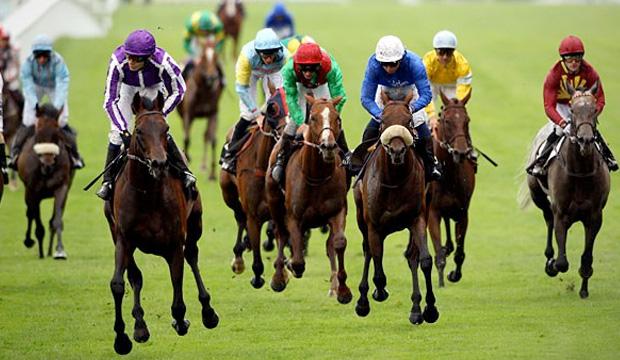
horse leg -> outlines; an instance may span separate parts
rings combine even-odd
[[[301,228],[301,224],[295,219],[289,217],[287,223],[287,227],[289,235],[290,233],[289,241],[291,249],[291,261],[287,264],[289,268],[292,272],[294,277],[298,278],[302,277],[305,270],[305,261],[303,257],[303,239],[304,233]]]
[[[588,281],[593,273],[592,262],[593,264],[593,248],[596,236],[602,225],[602,217],[600,213],[593,216],[588,222],[584,223],[585,235],[585,247],[581,257],[581,265],[579,271],[579,273],[582,278],[582,283],[580,291],[580,296],[583,300],[589,296],[588,289]]]
[[[274,267],[275,271],[272,277],[270,285],[273,290],[277,292],[281,292],[285,289],[289,279],[288,274],[284,267],[285,263],[284,249],[288,240],[289,235],[285,228],[282,227],[281,223],[274,221],[274,234],[277,241],[278,248],[277,250],[278,254],[274,262]]]
[[[184,262],[183,253],[181,247],[181,242],[179,241],[178,247],[174,249],[166,257],[169,267],[170,275],[173,288],[173,299],[171,309],[171,313],[173,318],[172,325],[178,335],[183,336],[187,334],[190,323],[187,319],[184,318],[186,311],[186,307],[183,300],[183,294],[182,290],[183,284],[183,268]]]
[[[55,259],[66,259],[67,257],[62,241],[63,225],[62,215],[63,215],[69,188],[67,184],[56,191],[54,199],[54,210],[52,219],[50,221],[50,246],[49,250],[50,254],[54,235],[55,233],[57,236],[57,243],[56,250],[53,257]]]
[[[124,273],[127,268],[128,264],[133,257],[133,249],[128,249],[124,243],[124,239],[119,238],[117,233],[117,240],[115,246],[115,270],[110,285],[115,304],[115,317],[114,330],[116,334],[114,345],[114,349],[118,354],[123,355],[128,354],[132,348],[132,343],[125,331],[125,325],[122,314],[122,302],[125,291],[124,277]]]
[[[418,260],[425,279],[426,291],[425,301],[427,302],[422,315],[425,322],[432,323],[436,322],[439,317],[439,313],[435,305],[436,300],[432,288],[432,259],[428,251],[427,242],[425,231],[426,227],[424,216],[419,216],[416,220],[416,222],[411,230],[412,239],[417,249]]]
[[[26,234],[26,238],[24,241],[25,246],[29,248],[33,246],[34,242],[31,238],[31,224],[34,219],[35,225],[35,236],[37,239],[39,247],[39,256],[41,259],[44,258],[43,249],[43,240],[45,233],[45,229],[42,223],[40,216],[40,199],[34,199],[35,196],[31,194],[26,194],[27,202],[27,211],[28,225]]]
[[[274,223],[272,220],[268,221],[265,233],[266,233],[266,240],[263,242],[262,247],[263,245],[263,250],[268,251],[272,251],[274,248],[274,241],[275,237],[274,234]]]
[[[457,268],[448,274],[448,280],[452,282],[457,282],[461,279],[462,275],[462,266],[464,262],[465,256],[464,247],[465,237],[468,225],[468,215],[466,212],[463,217],[458,221],[456,223],[455,227],[456,243],[457,247],[454,256],[454,260]]]
[[[261,254],[260,235],[261,225],[258,220],[255,216],[250,215],[247,219],[247,231],[253,255],[252,269],[255,276],[251,279],[251,283],[254,288],[257,289],[261,288],[264,284],[264,280],[262,276],[264,272],[264,265],[262,261]]]
[[[444,287],[444,270],[446,265],[446,261],[445,248],[442,248],[441,239],[441,233],[440,226],[441,218],[437,210],[431,209],[429,213],[428,220],[428,228],[433,244],[435,252],[435,264],[437,269],[438,275],[438,279],[439,287]]]
[[[414,244],[412,233],[410,233],[409,240],[405,253],[412,276],[412,287],[413,289],[411,298],[412,302],[412,307],[410,313],[409,320],[412,324],[417,325],[422,324],[424,320],[420,304],[422,298],[417,271],[419,262],[419,253],[418,249]]]
[[[551,209],[547,207],[543,210],[543,214],[547,227],[547,234],[545,254],[546,260],[545,271],[549,277],[555,277],[558,273],[554,266],[555,261],[554,258],[553,237],[554,223],[554,218]]]
[[[369,243],[369,248],[374,264],[374,271],[373,282],[375,286],[372,296],[375,301],[381,302],[385,300],[390,296],[386,288],[387,282],[382,263],[383,251],[383,244],[384,238],[382,237],[375,231],[369,227],[368,235]]]
[[[330,248],[332,252],[330,257],[330,264],[332,268],[332,289],[336,289],[338,302],[342,304],[348,304],[352,299],[352,292],[346,284],[347,275],[345,267],[344,256],[347,244],[347,240],[345,236],[344,231],[346,224],[346,211],[344,207],[337,216],[331,219],[329,224],[330,234],[327,243],[328,253]],[[334,260],[334,251],[337,256],[338,262],[337,273],[336,270]]]
[[[143,283],[143,279],[142,274],[136,263],[134,258],[132,257],[129,261],[127,269],[127,276],[134,293],[134,306],[132,310],[132,315],[135,320],[133,337],[136,342],[143,343],[149,339],[150,335],[145,321],[144,320],[144,311],[141,305],[140,296]]]
[[[555,270],[564,273],[568,271],[569,267],[569,263],[566,256],[566,241],[567,233],[569,226],[567,217],[556,213],[554,217],[555,233],[557,243],[558,247],[558,255],[553,266]]]
[[[213,114],[207,118],[207,126],[204,135],[204,149],[202,163],[202,169],[207,170],[207,154],[208,144],[212,145],[211,146],[211,154],[210,171],[209,180],[215,180],[216,166],[216,161],[217,143],[216,136],[217,114]]]
[[[192,112],[193,104],[193,99],[185,99],[188,101],[188,105],[184,114],[183,119],[183,130],[184,134],[183,141],[184,145],[183,150],[188,162],[190,161],[189,149],[191,136],[191,124],[194,116]]]
[[[450,225],[450,220],[446,215],[443,219],[445,227],[446,237],[446,243],[444,249],[444,256],[447,257],[454,251],[454,245],[452,239],[452,235]]]
[[[54,240],[56,233],[54,225],[54,219],[56,216],[56,210],[55,207],[51,218],[49,222],[50,236],[49,244],[48,249],[47,255],[48,257],[52,256],[52,251]]]
[[[368,244],[368,230],[364,222],[364,227],[360,226],[360,230],[362,231],[363,239],[362,247],[363,247],[364,258],[364,262],[362,278],[358,288],[360,292],[360,298],[359,298],[355,308],[356,314],[361,317],[364,317],[368,315],[370,311],[370,306],[367,294],[369,290],[368,278],[370,262],[371,258],[370,252]],[[359,212],[359,206],[358,208],[358,214]]]

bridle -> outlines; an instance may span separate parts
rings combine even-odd
[[[441,139],[439,139],[439,143],[440,147],[446,150],[450,156],[456,153],[470,158],[473,152],[473,148],[471,145],[471,141],[467,134],[463,133],[459,133],[452,136],[446,140],[445,136],[445,132],[442,128],[441,135]],[[446,124],[445,118],[446,110],[450,108],[453,109],[458,108],[462,108],[464,111],[466,106],[462,105],[451,104],[445,106],[440,116],[440,121],[442,124]],[[455,140],[461,138],[465,138],[467,145],[465,152],[460,152],[453,147]]]
[[[130,160],[136,161],[140,164],[145,166],[150,176],[156,178],[155,170],[153,166],[153,161],[150,159],[140,155],[132,154],[128,152],[126,157]],[[136,116],[135,121],[137,126],[138,121],[145,116],[153,115],[157,115],[164,116],[163,112],[159,111],[146,111]],[[139,141],[137,143],[142,153],[144,149]],[[166,161],[166,166],[168,166],[170,162]]]

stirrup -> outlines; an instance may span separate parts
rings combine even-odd
[[[110,200],[112,193],[112,183],[108,181],[103,181],[102,185],[98,191],[97,191],[96,195],[103,200],[107,200],[106,201]]]
[[[85,167],[85,165],[82,159],[81,158],[77,158],[71,157],[72,163],[72,168],[75,169],[81,169]]]
[[[184,171],[183,174],[183,181],[184,187],[188,189],[192,189],[195,185],[196,183],[196,179],[194,175],[190,172],[188,171]]]
[[[12,156],[14,157],[10,158],[7,164],[7,167],[13,170],[17,170],[17,168],[18,156]]]
[[[610,172],[617,171],[618,171],[619,167],[617,161],[613,159],[608,159],[607,161],[607,165],[610,171]]]
[[[0,170],[2,178],[2,180],[4,184],[8,184],[9,182],[9,177],[8,172],[6,168],[1,168]]]

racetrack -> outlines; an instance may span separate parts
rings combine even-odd
[[[580,300],[578,271],[584,236],[580,224],[570,230],[568,244],[569,272],[550,279],[544,272],[545,225],[539,210],[520,211],[515,200],[528,145],[545,120],[542,104],[542,81],[557,57],[558,42],[570,32],[583,37],[587,58],[600,73],[608,101],[599,126],[612,148],[620,156],[620,71],[617,64],[620,57],[620,6],[541,6],[522,4],[428,4],[410,7],[393,2],[357,1],[334,5],[291,3],[299,32],[310,34],[333,55],[342,67],[349,99],[342,116],[350,147],[358,143],[368,117],[358,101],[364,67],[380,36],[398,34],[407,47],[420,55],[429,50],[434,32],[449,27],[459,37],[459,48],[470,61],[474,73],[473,94],[468,106],[473,142],[501,165],[495,169],[481,158],[471,210],[462,281],[436,290],[439,322],[415,327],[408,322],[411,291],[410,273],[403,256],[407,233],[402,232],[386,240],[384,265],[391,297],[384,303],[371,302],[371,313],[360,319],[354,311],[363,260],[360,235],[355,222],[355,206],[349,194],[346,263],[354,301],[345,306],[326,296],[329,285],[329,266],[324,247],[324,236],[314,231],[303,279],[292,279],[284,293],[275,293],[268,287],[275,253],[263,253],[266,286],[259,290],[251,288],[251,257],[246,254],[246,272],[236,277],[229,268],[236,229],[232,213],[224,206],[217,183],[207,183],[206,174],[198,171],[203,122],[196,123],[191,152],[205,206],[199,263],[221,321],[214,331],[202,328],[196,288],[187,265],[184,290],[188,318],[192,323],[188,335],[179,338],[170,326],[172,293],[167,266],[161,258],[139,254],[136,260],[144,275],[143,306],[152,338],[145,344],[134,344],[134,358],[264,358],[285,359],[332,358],[544,358],[559,359],[574,358],[613,359],[620,350],[620,222],[618,173],[612,174],[612,188],[594,251],[594,269],[588,300]],[[60,39],[55,47],[65,57],[71,73],[70,122],[79,132],[78,140],[88,167],[77,173],[66,207],[64,240],[68,261],[39,260],[35,250],[22,246],[26,223],[22,184],[17,192],[5,191],[0,209],[0,358],[108,359],[114,357],[113,300],[109,288],[115,254],[99,198],[80,189],[103,168],[109,123],[102,109],[104,83],[109,55],[133,28],[145,27],[153,31],[159,43],[180,62],[185,58],[182,48],[183,21],[198,5],[122,6],[115,16],[113,29],[106,38],[89,40]],[[238,117],[232,62],[225,63],[228,87],[222,98],[219,139]],[[243,30],[243,42],[252,39],[269,7],[267,3],[247,4],[248,19]],[[123,310],[130,335],[132,294],[127,283]],[[178,143],[181,136],[180,120],[175,112],[168,120]],[[43,222],[47,223],[52,211],[50,201],[43,203]],[[449,257],[447,271],[455,266]]]

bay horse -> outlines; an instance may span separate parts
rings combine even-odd
[[[242,25],[245,15],[244,4],[239,0],[222,0],[218,9],[217,14],[223,25],[225,36],[231,38],[233,42],[232,51],[232,59],[236,60],[238,53],[238,43]]]
[[[581,298],[589,297],[588,282],[593,273],[593,248],[596,236],[602,225],[603,209],[607,201],[610,188],[610,176],[605,162],[594,141],[597,127],[596,92],[599,84],[595,83],[591,88],[584,91],[577,91],[569,85],[567,90],[571,96],[572,119],[567,135],[563,138],[556,157],[552,159],[548,167],[546,179],[540,180],[528,174],[526,181],[529,194],[525,191],[520,192],[521,205],[523,209],[532,200],[542,211],[547,227],[547,240],[545,252],[546,262],[545,271],[552,278],[560,272],[568,272],[569,264],[566,255],[566,241],[568,229],[576,222],[582,222],[585,232],[585,246],[581,258],[580,274],[582,282],[579,294]],[[530,153],[530,161],[535,158],[537,150],[544,139],[545,134],[541,131],[535,140]],[[553,234],[554,232],[558,248],[558,256],[554,259]]]
[[[250,136],[238,153],[236,176],[226,171],[220,171],[220,185],[225,203],[234,211],[238,226],[238,232],[236,242],[233,249],[234,257],[231,265],[234,273],[241,274],[245,269],[243,252],[247,247],[253,251],[253,262],[252,267],[254,276],[251,280],[252,287],[259,289],[265,284],[262,275],[264,271],[264,265],[261,257],[260,232],[262,225],[271,219],[267,202],[265,184],[265,176],[269,162],[269,155],[279,137],[287,117],[286,100],[283,88],[277,89],[269,82],[271,96],[267,103],[265,117],[258,120],[258,125],[250,129]],[[248,244],[242,239],[243,230],[247,230]]]
[[[290,242],[292,256],[286,265],[296,278],[301,278],[305,270],[305,263],[303,251],[304,234],[307,230],[328,224],[330,232],[326,244],[326,252],[330,262],[331,271],[329,296],[336,294],[339,303],[344,304],[351,302],[352,294],[346,283],[347,275],[345,268],[344,259],[347,242],[344,231],[346,225],[347,203],[346,195],[348,190],[347,177],[345,170],[342,166],[338,147],[336,142],[341,130],[341,119],[335,107],[343,98],[339,97],[329,100],[316,98],[305,94],[309,107],[309,114],[307,125],[300,127],[304,139],[301,148],[291,154],[285,173],[285,180],[284,190],[270,175],[266,177],[267,184],[269,209],[275,224],[275,231],[278,242],[278,254],[274,263],[275,271],[271,281],[271,288],[278,292],[283,291],[287,285],[288,275],[284,268],[285,264],[284,247]],[[280,146],[275,146],[270,157],[270,166],[266,172],[270,173]]]
[[[381,302],[387,299],[389,295],[386,289],[387,280],[383,268],[384,239],[390,234],[405,229],[409,230],[409,241],[404,255],[407,260],[412,275],[413,289],[411,299],[413,303],[409,319],[412,324],[433,323],[438,319],[439,313],[436,307],[431,278],[432,260],[427,247],[425,218],[426,208],[424,169],[420,158],[413,150],[414,141],[412,123],[412,117],[409,105],[414,93],[410,92],[403,101],[388,100],[386,93],[382,93],[382,98],[385,105],[382,116],[380,144],[369,156],[362,179],[355,184],[354,197],[357,209],[357,224],[363,236],[364,265],[362,278],[359,286],[360,296],[355,309],[358,316],[365,317],[370,313],[370,306],[367,295],[369,289],[368,280],[370,261],[374,263],[374,271],[373,281],[376,288],[372,295],[375,300]],[[422,297],[418,281],[418,264],[424,274],[426,285],[426,307],[422,313],[420,305]]]
[[[41,220],[40,204],[43,199],[54,198],[53,214],[49,222],[50,240],[47,256],[52,256],[52,249],[55,236],[57,241],[56,249],[53,255],[54,259],[66,259],[67,257],[62,240],[63,228],[63,216],[68,194],[74,177],[74,171],[71,166],[70,156],[66,147],[66,140],[59,126],[59,116],[61,112],[50,104],[46,104],[36,107],[35,135],[26,140],[17,163],[17,171],[25,187],[25,200],[27,208],[27,227],[24,245],[29,248],[33,246],[34,242],[31,237],[32,222],[35,221],[35,234],[39,246],[39,258],[44,258],[43,249],[43,239],[46,232]]]
[[[211,35],[201,42],[201,50],[199,58],[191,72],[185,78],[187,88],[184,98],[177,108],[183,122],[184,138],[184,152],[189,159],[189,150],[191,130],[191,125],[196,117],[206,117],[207,123],[203,138],[204,147],[201,165],[201,169],[207,170],[207,156],[209,145],[211,149],[211,159],[209,167],[209,180],[215,180],[216,156],[217,141],[216,136],[219,106],[219,102],[223,89],[223,80],[218,69],[218,56],[216,48],[215,36]]]
[[[144,311],[139,300],[143,281],[141,272],[134,259],[135,249],[163,257],[168,264],[173,288],[173,299],[171,309],[173,319],[172,324],[178,335],[186,335],[190,322],[184,318],[186,308],[183,298],[183,258],[190,264],[198,289],[198,298],[202,306],[202,322],[206,328],[215,328],[219,321],[218,315],[210,305],[210,296],[205,287],[199,271],[197,242],[202,234],[202,207],[200,195],[186,196],[180,178],[171,175],[168,167],[167,148],[168,125],[162,112],[164,100],[160,92],[155,100],[141,97],[139,93],[133,98],[132,107],[136,115],[135,128],[127,154],[128,161],[117,179],[112,200],[105,203],[104,210],[115,246],[115,269],[110,285],[115,304],[115,320],[114,329],[116,333],[114,348],[117,353],[123,355],[131,352],[132,344],[126,333],[122,312],[122,303],[125,292],[124,274],[127,269],[128,279],[134,291],[134,306],[132,312],[135,321],[133,339],[140,343],[148,340],[150,336],[144,317]]]
[[[428,228],[435,250],[435,262],[438,272],[439,286],[444,287],[444,269],[446,265],[446,257],[454,251],[454,245],[451,238],[450,220],[455,222],[456,251],[454,257],[456,269],[448,274],[448,281],[457,282],[462,278],[462,267],[465,257],[464,246],[466,233],[468,225],[468,209],[475,185],[476,161],[469,131],[469,124],[470,120],[465,107],[471,95],[471,91],[461,100],[447,98],[444,93],[440,92],[443,105],[439,120],[433,140],[434,152],[443,169],[443,175],[440,181],[431,182],[429,189]],[[446,237],[446,245],[442,247],[440,225],[444,221]]]
[[[8,154],[14,137],[22,121],[22,115],[23,109],[20,105],[15,97],[11,95],[10,91],[7,86],[4,86],[2,92],[3,120],[3,133],[6,146],[7,147],[6,152]],[[14,190],[17,189],[17,173],[11,169],[9,169],[10,180],[9,187]]]

